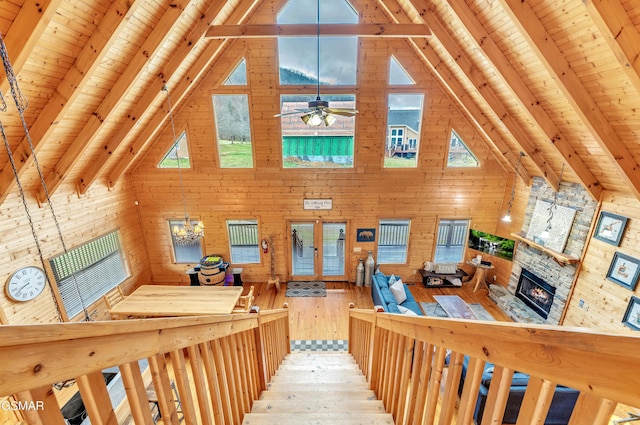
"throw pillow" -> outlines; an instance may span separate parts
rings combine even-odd
[[[389,289],[395,298],[397,303],[400,304],[406,300],[407,296],[405,290],[404,285],[401,279],[399,279],[392,285],[390,285]]]
[[[396,281],[397,279],[392,273],[389,277],[388,281],[388,285],[390,286],[394,284]]]
[[[401,305],[398,305],[398,308],[402,314],[412,316],[418,316],[417,313],[410,309]]]

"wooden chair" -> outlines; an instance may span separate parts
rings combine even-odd
[[[120,286],[117,286],[111,290],[104,295],[103,296],[103,300],[108,310],[110,310],[115,306],[121,302],[126,298]],[[118,315],[111,314],[111,319],[119,319]]]
[[[233,311],[235,313],[246,313],[250,312],[252,306],[254,301],[254,286],[251,286],[249,291],[247,295],[240,297]]]

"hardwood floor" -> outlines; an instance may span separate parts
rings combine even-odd
[[[250,286],[254,285],[255,303],[262,310],[281,308],[286,302],[290,311],[290,336],[292,340],[308,339],[327,340],[348,339],[348,317],[349,303],[353,303],[356,308],[373,308],[373,303],[371,297],[371,287],[358,287],[352,284],[340,282],[327,282],[327,297],[286,297],[286,284],[281,284],[281,290],[277,294],[273,285],[267,292],[267,285],[260,283],[245,283],[245,292],[248,292]],[[487,295],[488,291],[485,286],[474,293],[471,283],[465,283],[462,288],[424,288],[422,284],[410,284],[407,285],[418,302],[435,302],[433,295],[458,295],[468,303],[480,303],[497,321],[511,321]]]

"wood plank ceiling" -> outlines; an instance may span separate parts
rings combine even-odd
[[[424,63],[452,100],[476,127],[504,167],[512,172],[522,151],[525,155],[521,177],[542,176],[555,188],[561,178],[582,183],[596,200],[604,189],[640,197],[640,4],[635,0],[544,0],[535,3],[517,0],[355,0],[351,3],[361,16],[357,27],[322,27],[322,32],[356,33],[365,36],[398,36]],[[136,163],[159,130],[168,124],[163,87],[168,86],[174,106],[180,109],[203,76],[235,38],[310,32],[310,27],[284,28],[260,20],[260,9],[277,10],[284,0],[112,0],[15,0],[0,3],[0,30],[23,96],[29,101],[24,113],[24,125],[30,130],[27,138],[4,72],[0,77],[0,87],[10,107],[0,117],[20,176],[29,180],[41,201],[46,195],[34,177],[30,141],[36,153],[50,194],[65,184],[81,196],[94,185],[116,185]],[[6,154],[0,155],[0,203],[15,189],[15,178]]]

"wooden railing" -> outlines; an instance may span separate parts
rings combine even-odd
[[[164,425],[181,423],[197,425],[210,424],[239,424],[274,373],[275,369],[289,351],[288,310],[277,310],[255,314],[149,319],[0,327],[0,396],[14,396],[5,400],[3,408],[17,411],[26,424],[65,425],[57,392],[51,384],[71,380],[78,389],[92,425],[114,425],[119,423],[102,371],[117,365],[126,395],[122,403],[135,424],[151,425],[159,410]],[[149,364],[147,369],[141,368],[139,360]]]
[[[640,407],[640,337],[627,333],[599,332],[586,329],[498,322],[463,321],[422,317],[413,317],[362,310],[350,310],[350,350],[363,372],[369,376],[370,386],[384,403],[387,411],[393,414],[396,424],[451,424],[454,416],[458,425],[474,424],[472,419],[486,362],[494,363],[493,378],[490,385],[481,425],[501,424],[514,370],[530,375],[518,418],[517,424],[543,424],[556,387],[560,384],[580,391],[569,425],[609,424],[618,403],[627,406]],[[468,356],[468,368],[460,391],[464,356]]]

